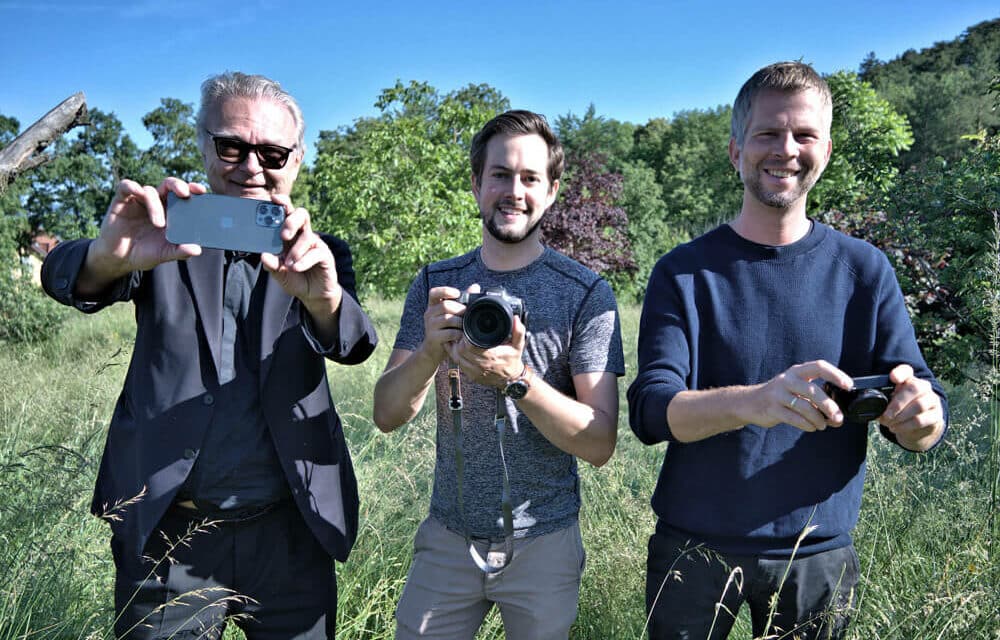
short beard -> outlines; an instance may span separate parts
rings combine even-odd
[[[758,201],[769,207],[781,210],[788,210],[796,203],[805,198],[818,181],[819,176],[811,172],[806,175],[804,181],[800,182],[799,187],[792,192],[777,193],[765,191],[762,186],[762,182],[759,177],[763,170],[745,180],[745,185]]]
[[[494,223],[495,215],[488,216],[484,221],[485,226],[490,235],[499,241],[505,244],[516,244],[521,242],[532,235],[546,217],[547,210],[530,226],[526,228],[523,234],[514,234],[503,231]]]

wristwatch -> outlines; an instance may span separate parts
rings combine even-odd
[[[503,389],[502,393],[513,400],[523,399],[531,387],[530,380],[533,375],[533,371],[529,365],[525,363],[522,373],[516,378],[508,381]]]

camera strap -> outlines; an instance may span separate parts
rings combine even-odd
[[[474,544],[469,533],[464,508],[463,488],[464,466],[462,423],[463,400],[461,392],[460,371],[456,366],[450,366],[448,372],[451,393],[449,401],[449,406],[452,413],[457,482],[456,487],[458,509],[463,525],[464,536],[472,559],[481,571],[488,574],[498,573],[509,565],[513,557],[513,511],[511,502],[509,476],[503,446],[503,440],[506,428],[505,402],[502,395],[497,389],[496,399],[495,428],[497,432],[503,473],[502,496],[501,508],[504,531],[504,550],[502,563],[492,564],[479,553]],[[487,553],[488,557],[494,554]]]

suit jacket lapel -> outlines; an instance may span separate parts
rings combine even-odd
[[[260,379],[262,386],[266,379],[273,360],[271,356],[277,339],[284,328],[292,301],[292,297],[282,289],[276,279],[267,272],[262,269],[261,277],[266,280],[264,301],[262,310],[260,356],[261,360]]]
[[[222,307],[224,251],[205,248],[201,257],[195,257],[179,263],[179,269],[187,271],[190,278],[190,284],[196,310],[201,322],[211,353],[216,372],[220,371],[222,322]]]

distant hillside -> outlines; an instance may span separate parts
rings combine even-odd
[[[913,128],[915,141],[911,149],[900,158],[903,165],[913,164],[924,158],[938,155],[955,160],[968,143],[961,140],[961,136],[985,129],[990,133],[997,133],[1000,128],[1000,112],[995,107],[995,98],[987,93],[990,83],[1000,72],[1000,18],[972,26],[954,40],[937,43],[921,51],[910,50],[888,62],[877,60],[872,52],[861,65],[859,73],[868,82],[899,111],[906,114]]]

